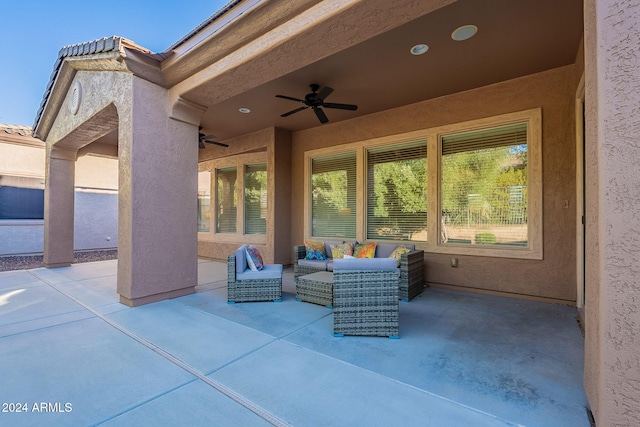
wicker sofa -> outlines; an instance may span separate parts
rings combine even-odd
[[[333,278],[333,300],[334,336],[353,335],[399,337],[399,308],[398,287],[395,282],[397,276],[396,261],[390,258],[382,259],[360,258],[358,259],[336,259],[334,263]]]
[[[397,271],[399,278],[399,299],[405,302],[409,301],[422,292],[424,285],[424,277],[425,271],[423,250],[416,250],[414,245],[407,244],[385,243],[376,244],[375,259],[379,259],[388,258],[391,253],[399,246],[405,246],[411,251],[402,255],[400,261],[400,266]],[[326,260],[309,260],[305,259],[306,253],[306,249],[305,245],[297,245],[293,247],[293,255],[294,277],[296,281],[298,277],[320,271],[334,271],[334,261],[331,257],[331,246],[343,243],[343,241],[331,240],[324,240]]]
[[[283,269],[281,264],[265,264],[261,271],[252,271],[249,267],[247,259],[246,249],[248,245],[244,244],[234,252],[228,256],[228,304],[239,302],[272,301],[281,302],[282,286],[282,273]]]

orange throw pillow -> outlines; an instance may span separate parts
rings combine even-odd
[[[375,254],[375,250],[378,243],[372,242],[374,243],[356,243],[354,250],[353,256],[357,258],[374,258]]]

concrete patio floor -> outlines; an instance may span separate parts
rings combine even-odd
[[[226,304],[226,264],[200,259],[198,293],[132,309],[118,303],[116,288],[117,260],[72,265],[66,268],[0,272],[0,425],[130,426],[153,425],[259,426],[264,425],[321,426],[589,426],[583,385],[583,338],[575,318],[576,310],[570,307],[429,288],[409,303],[400,303],[400,339],[332,336],[332,311],[326,307],[296,301],[292,271],[284,271],[283,302]]]

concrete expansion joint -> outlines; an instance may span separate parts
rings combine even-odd
[[[37,278],[58,292],[76,303],[88,311],[92,314],[120,332],[128,336],[167,360],[205,383],[268,422],[275,426],[282,427],[290,426],[290,424],[264,409],[222,384],[208,377],[196,369],[140,336],[116,323],[76,298],[60,289],[50,282],[42,278]],[[155,395],[154,399],[160,397]],[[142,401],[141,405],[147,403]],[[184,386],[184,383],[177,388]]]

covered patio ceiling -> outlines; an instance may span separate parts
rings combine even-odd
[[[405,22],[356,43],[352,41],[358,29],[344,23],[366,21],[359,29],[385,24],[385,12],[371,7],[379,2],[366,2],[369,8],[359,5],[353,7],[348,17],[331,18],[309,23],[306,31],[281,43],[269,46],[255,58],[242,59],[240,65],[223,69],[227,54],[236,53],[246,47],[238,42],[234,48],[210,47],[227,43],[217,32],[226,29],[215,18],[210,25],[218,23],[220,27],[208,41],[187,39],[158,56],[163,59],[161,67],[166,83],[177,96],[207,107],[201,121],[204,133],[214,135],[218,141],[225,141],[266,128],[277,127],[294,132],[338,122],[421,101],[449,95],[575,63],[583,30],[583,0],[442,0],[416,5],[410,2],[401,3]],[[283,118],[283,114],[303,105],[274,95],[283,95],[303,99],[312,83],[334,88],[326,102],[356,104],[357,111],[324,109],[330,123],[322,125],[311,108]],[[264,26],[262,36],[269,36],[286,18],[270,24],[263,23],[270,16],[259,18],[268,5],[279,15],[288,4],[275,0],[267,2],[245,0],[237,2],[247,10],[237,14],[250,21],[247,25]],[[453,41],[452,34],[457,28],[469,25],[478,27],[475,36],[463,41]],[[222,147],[207,144],[207,157],[226,153]],[[415,56],[409,51],[417,44],[428,44],[427,53]],[[100,143],[117,144],[117,131],[102,137]],[[302,0],[300,8],[321,7],[323,2]],[[337,47],[334,38],[343,36],[350,40]],[[243,42],[256,44],[259,34],[254,34]],[[231,27],[229,38],[234,39],[236,29]],[[300,11],[288,11],[290,20]],[[248,109],[251,113],[243,113],[239,109]]]
[[[574,63],[582,35],[583,17],[581,0],[459,0],[421,17],[227,99],[211,102],[215,97],[216,79],[183,96],[208,107],[201,121],[205,131],[223,141],[268,127],[276,127],[297,131],[322,125],[310,108],[285,118],[279,116],[302,105],[292,101],[276,98],[276,93],[302,99],[307,94],[311,83],[332,87],[335,91],[327,98],[327,102],[357,104],[357,112],[325,108],[329,124],[433,98],[444,96]],[[479,29],[475,36],[465,41],[452,40],[452,31],[463,25],[475,25]],[[327,37],[336,37],[331,33],[321,33],[321,27],[314,32],[315,38],[304,49],[321,49]],[[425,54],[417,56],[410,53],[410,49],[421,42],[430,46]],[[296,62],[297,58],[277,57],[268,59]],[[251,113],[240,113],[240,108],[249,108]],[[212,150],[221,150],[218,146],[207,145]]]

